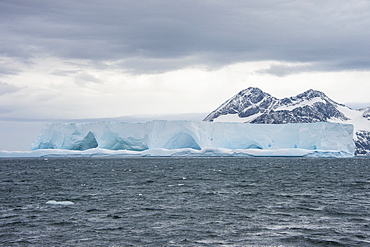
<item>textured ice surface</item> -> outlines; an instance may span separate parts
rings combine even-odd
[[[102,150],[97,153],[102,154],[103,150],[120,150],[120,152],[109,152],[122,155],[161,156],[219,156],[223,154],[227,156],[336,156],[344,157],[354,155],[353,131],[353,125],[330,123],[286,124],[279,125],[234,123],[222,123],[179,121],[152,121],[144,123],[103,122],[84,124],[68,124],[58,123],[45,125],[40,136],[32,144],[32,150],[43,149],[86,150]]]

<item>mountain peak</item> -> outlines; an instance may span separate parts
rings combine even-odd
[[[225,102],[218,108],[207,116],[203,121],[211,121],[223,119],[233,119],[242,122],[271,124],[292,123],[326,122],[332,119],[339,119],[344,121],[349,119],[342,113],[338,110],[338,106],[344,106],[337,103],[330,99],[321,91],[310,89],[300,94],[288,98],[278,99],[264,92],[260,89],[255,87],[250,87],[243,90]],[[235,119],[239,116],[239,120]]]
[[[310,89],[296,96],[298,98],[305,98],[310,99],[318,97],[323,98],[327,98],[327,97],[323,92],[316,90]]]
[[[242,90],[237,94],[242,95],[252,94],[255,95],[261,94],[265,94],[261,89],[254,87],[249,87],[249,88]]]
[[[273,97],[267,93],[263,92],[261,89],[254,87],[250,87],[248,88],[243,90],[238,93],[234,98],[236,98],[240,97],[242,99],[238,99],[243,101],[246,103],[248,102],[250,104],[256,104],[266,98],[268,98]],[[245,107],[247,105],[245,104],[244,104]]]
[[[264,112],[272,106],[276,104],[278,100],[267,93],[263,92],[261,89],[254,87],[250,87],[241,91],[231,98],[225,102],[219,107],[214,111],[209,114],[203,121],[212,121],[218,117],[227,115],[232,114],[237,114],[238,117],[242,118],[246,118],[255,114]]]

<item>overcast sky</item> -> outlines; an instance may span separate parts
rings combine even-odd
[[[0,120],[40,120],[98,118],[108,118],[141,114],[159,114],[208,113],[241,90],[251,86],[258,87],[278,98],[292,96],[311,88],[323,91],[335,101],[357,107],[370,105],[370,1],[352,0],[299,1],[287,0],[274,1],[214,0],[103,0],[66,0],[62,1],[34,0],[0,0]]]

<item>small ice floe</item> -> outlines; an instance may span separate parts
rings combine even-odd
[[[168,185],[168,187],[179,186],[184,186],[186,184],[179,184],[175,185],[171,184],[172,185]]]
[[[57,205],[63,205],[67,206],[69,205],[73,205],[74,203],[70,201],[60,201],[50,200],[46,202],[46,204]]]

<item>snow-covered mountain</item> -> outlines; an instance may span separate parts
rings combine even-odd
[[[330,122],[352,124],[354,125],[354,139],[356,147],[356,154],[370,154],[370,107],[361,109],[353,109],[330,99],[322,92],[311,89],[296,96],[280,99],[274,97],[258,88],[250,87],[240,92],[225,102],[219,107],[208,115],[203,121],[218,122],[242,122],[260,124],[308,123],[321,122]]]

